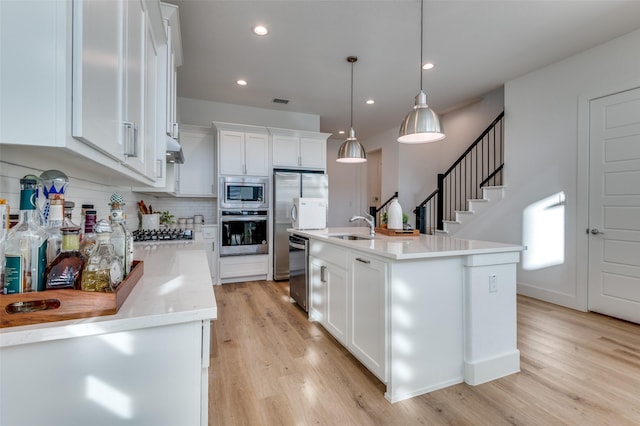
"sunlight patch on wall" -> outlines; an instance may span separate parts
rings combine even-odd
[[[564,263],[565,239],[565,192],[560,192],[529,205],[523,212],[523,245],[527,247],[523,254],[523,260],[522,265],[525,270],[536,270]]]

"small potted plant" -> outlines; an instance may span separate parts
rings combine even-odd
[[[162,211],[160,215],[160,224],[167,228],[171,227],[171,225],[175,224],[174,215],[173,215],[168,211]]]
[[[381,228],[387,228],[388,219],[388,215],[387,211],[386,211],[382,213],[381,218]]]

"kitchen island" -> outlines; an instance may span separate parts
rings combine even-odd
[[[156,425],[206,425],[208,420],[208,375],[210,340],[210,321],[217,318],[217,308],[202,240],[185,243],[163,243],[136,245],[134,259],[143,261],[144,273],[117,313],[113,315],[5,328],[0,329],[0,425],[109,425],[126,423]]]
[[[463,382],[475,385],[518,372],[520,358],[516,340],[516,266],[522,246],[427,235],[404,237],[377,235],[370,237],[368,228],[352,227],[313,231],[293,230],[288,231],[309,239],[309,319],[317,321],[387,386],[385,396],[391,403]]]

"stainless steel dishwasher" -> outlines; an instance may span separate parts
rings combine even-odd
[[[308,312],[308,248],[309,243],[308,239],[297,235],[289,235],[289,275],[290,297],[306,312]]]

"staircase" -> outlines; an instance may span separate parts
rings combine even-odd
[[[470,222],[476,217],[488,209],[491,204],[500,201],[504,195],[503,178],[504,157],[503,128],[504,110],[496,118],[450,167],[446,172],[438,175],[438,187],[422,202],[413,211],[416,215],[416,227],[421,233],[430,234],[440,233],[452,234]]]
[[[479,199],[472,199],[468,200],[468,205],[467,210],[455,211],[454,220],[443,220],[443,226],[442,230],[435,230],[435,234],[455,235],[460,230],[464,227],[472,223],[477,218],[481,216],[493,206],[503,199],[505,188],[504,186],[487,186],[483,188],[483,197]]]

